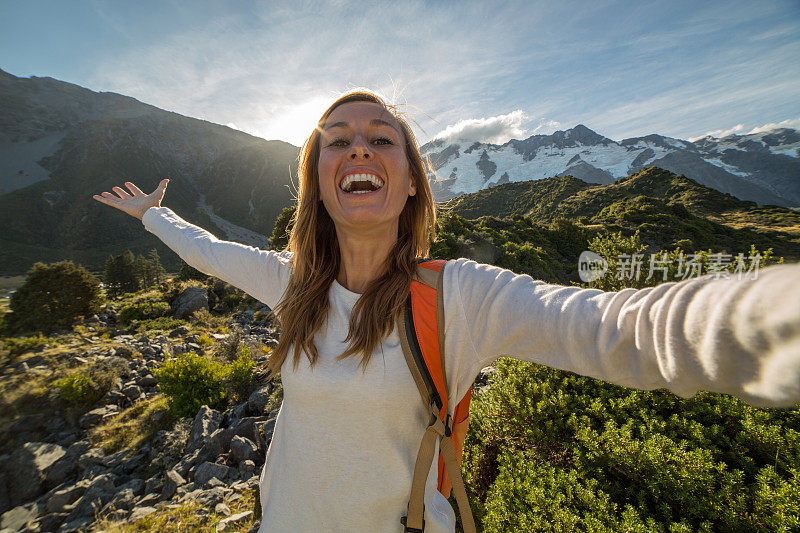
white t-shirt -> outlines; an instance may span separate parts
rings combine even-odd
[[[639,389],[665,388],[685,398],[703,390],[734,394],[757,406],[789,406],[800,402],[800,264],[779,265],[760,270],[757,280],[697,278],[644,289],[609,292],[550,284],[463,258],[447,262],[444,273],[446,371],[450,398],[461,399],[481,369],[505,355]],[[289,356],[282,368],[284,397],[259,483],[263,514],[261,532],[342,532],[397,533],[403,530],[400,519],[406,511],[415,461],[428,418],[394,330],[372,356],[365,375],[359,366],[360,355],[334,361],[344,351],[350,313],[359,296],[334,281],[329,293],[330,308],[327,322],[314,338],[320,356],[312,372],[304,355],[295,372]],[[148,209],[142,223],[192,267],[231,283],[274,309],[289,282],[291,253],[263,250],[219,239],[164,207]],[[426,533],[453,533],[456,518],[448,501],[436,489],[438,447],[426,485],[425,512]]]

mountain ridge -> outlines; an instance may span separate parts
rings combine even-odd
[[[93,200],[92,195],[133,180],[144,191],[152,190],[163,177],[172,178],[165,204],[189,221],[203,227],[221,237],[264,248],[276,217],[291,200],[291,188],[299,148],[282,141],[269,141],[221,125],[167,111],[117,93],[101,93],[50,78],[18,78],[5,72],[0,78],[0,118],[0,223],[0,272],[23,273],[33,262],[72,259],[94,269],[101,269],[106,257],[129,248],[138,253],[157,247],[168,268],[177,268],[180,260],[154,236],[142,231],[141,222]]]
[[[721,138],[705,137],[694,142],[653,134],[614,141],[595,132],[581,123],[573,128],[546,135],[534,135],[522,140],[512,139],[503,144],[436,140],[423,145],[421,150],[431,163],[434,172],[429,174],[436,199],[442,201],[504,183],[570,175],[591,183],[608,184],[651,165],[676,173],[688,175],[700,183],[755,203],[795,207],[800,205],[800,133],[793,129],[783,128],[761,133],[728,136]]]

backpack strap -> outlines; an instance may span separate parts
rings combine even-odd
[[[406,532],[419,533],[424,532],[424,492],[433,457],[436,442],[438,437],[440,452],[439,472],[449,474],[448,486],[451,482],[465,533],[475,533],[476,529],[466,493],[457,456],[462,450],[456,451],[452,437],[453,428],[448,410],[448,399],[444,360],[444,341],[443,260],[420,261],[413,278],[405,309],[398,320],[398,331],[404,356],[423,400],[431,416],[429,424],[424,434],[415,465],[407,515],[400,519]],[[456,408],[468,407],[469,393]],[[466,424],[461,423],[458,427],[466,431]],[[440,491],[443,478],[440,474]],[[467,417],[460,412],[457,416]]]

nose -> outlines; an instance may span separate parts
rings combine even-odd
[[[372,155],[369,145],[365,142],[363,138],[359,136],[360,137],[355,138],[351,144],[351,147],[349,155],[350,159],[354,160],[359,159],[370,159]]]

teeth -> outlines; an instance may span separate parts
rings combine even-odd
[[[376,190],[381,188],[384,184],[383,180],[372,174],[361,173],[363,174],[350,174],[343,180],[340,186],[343,191],[350,192],[351,186],[353,182],[362,181],[369,181],[375,186]],[[354,193],[361,193],[372,192],[374,191],[351,191]]]

